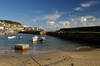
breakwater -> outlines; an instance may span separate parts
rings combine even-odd
[[[73,40],[78,41],[84,41],[85,42],[96,43],[94,44],[98,43],[96,44],[100,43],[100,26],[95,26],[91,27],[85,27],[71,28],[64,28],[54,32],[47,32],[47,35],[49,35],[53,36],[67,40],[72,40],[75,41]]]

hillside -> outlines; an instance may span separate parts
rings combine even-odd
[[[26,32],[32,32],[36,31],[34,32],[42,31],[44,30],[36,27],[29,27],[18,22],[9,20],[0,20],[0,33],[13,33]]]
[[[0,20],[0,22],[7,23],[8,24],[12,24],[21,25],[21,23],[15,21],[7,20]]]

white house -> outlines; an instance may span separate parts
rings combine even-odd
[[[0,30],[4,30],[4,27],[0,27]]]

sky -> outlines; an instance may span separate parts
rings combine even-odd
[[[58,30],[62,28],[70,28],[75,27],[92,26],[100,26],[100,0],[0,0],[0,19],[3,20],[8,20],[17,21],[25,25],[27,25],[33,27],[37,27],[42,28],[48,30]]]

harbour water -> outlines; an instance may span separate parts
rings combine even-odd
[[[30,45],[30,49],[28,53],[29,54],[40,54],[54,51],[58,50],[62,50],[66,49],[67,50],[72,49],[78,46],[81,46],[79,45],[81,44],[70,41],[64,40],[54,37],[45,35],[46,39],[47,40],[41,43],[42,42],[34,42],[36,43],[32,42],[32,37],[34,37],[34,35],[30,34],[9,34],[7,35],[0,35],[0,50],[14,50],[15,43],[16,44],[29,44]],[[8,39],[8,36],[16,36],[17,38],[15,39]],[[21,36],[24,38],[19,38],[17,37]],[[37,36],[42,37],[40,35]]]

